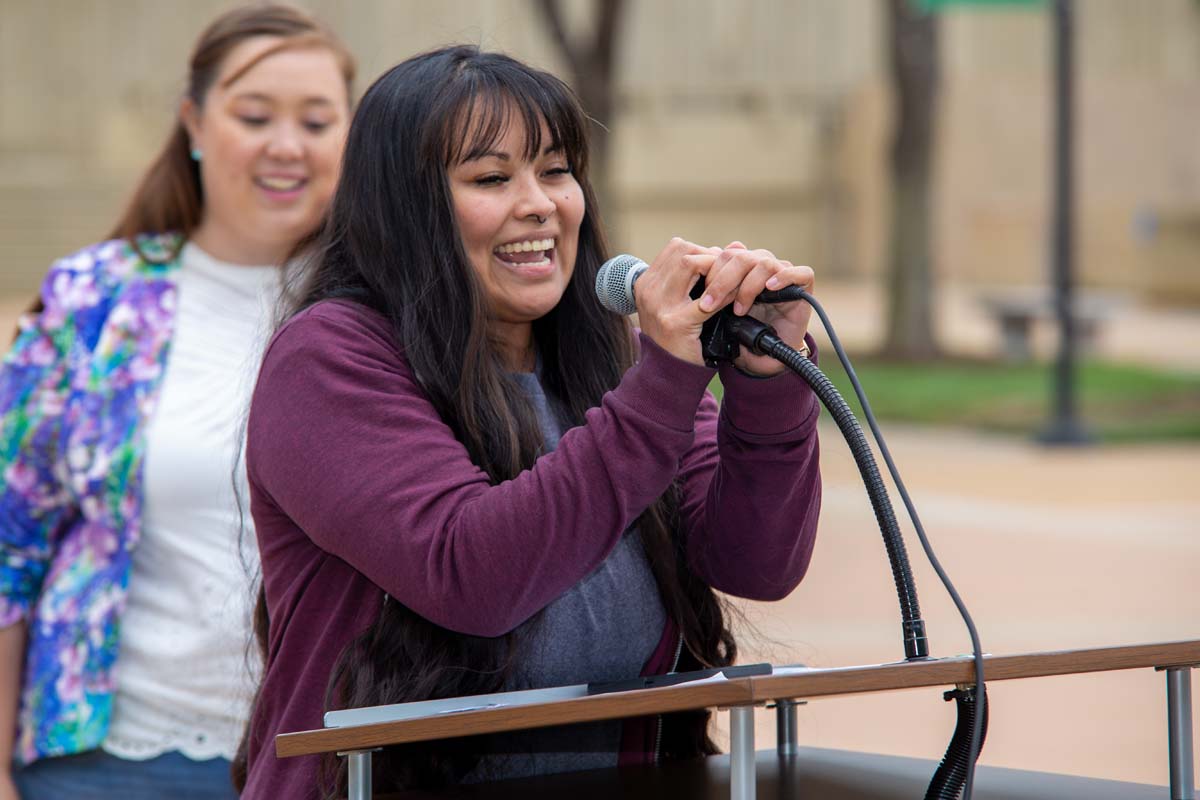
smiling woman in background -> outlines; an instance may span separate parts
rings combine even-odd
[[[240,517],[231,480],[240,422],[277,293],[279,268],[292,250],[316,228],[335,186],[349,115],[353,58],[329,30],[296,8],[263,4],[231,11],[211,23],[196,43],[177,124],[109,240],[55,262],[0,371],[0,749],[13,753],[0,772],[0,798],[232,798],[229,768],[246,716],[254,676],[247,675],[250,575],[257,569],[251,536],[241,546]]]

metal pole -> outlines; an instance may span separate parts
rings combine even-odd
[[[353,751],[338,754],[348,757],[348,800],[371,800],[373,792],[371,763],[372,759],[372,751],[367,750],[363,751]]]
[[[798,701],[790,699],[776,700],[777,746],[777,755],[782,756],[793,756],[798,754],[797,711]]]
[[[1167,692],[1170,782],[1171,800],[1195,800],[1193,758],[1191,683],[1191,667],[1167,668]]]
[[[1054,394],[1052,418],[1039,438],[1047,444],[1082,444],[1090,440],[1078,417],[1075,390],[1075,360],[1076,336],[1072,302],[1074,246],[1074,176],[1073,161],[1074,115],[1073,0],[1054,0],[1053,13],[1055,81],[1054,86],[1054,166],[1052,239],[1051,246],[1055,309],[1060,333],[1058,352],[1054,372]]]
[[[754,706],[738,706],[730,709],[731,758],[730,779],[731,800],[755,800],[756,788],[754,730]]]

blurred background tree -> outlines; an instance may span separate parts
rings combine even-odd
[[[538,0],[537,8],[555,46],[570,69],[570,80],[592,122],[591,141],[591,179],[601,207],[608,207],[611,194],[609,168],[610,135],[607,126],[613,118],[615,109],[615,59],[624,0],[598,0],[593,4],[590,37],[569,32],[559,0]]]
[[[932,179],[940,74],[938,16],[918,9],[911,0],[887,0],[887,45],[894,99],[894,124],[890,146],[890,243],[886,276],[887,296],[886,337],[880,350],[886,358],[907,360],[931,360],[940,354],[935,337],[934,281],[932,235]]]

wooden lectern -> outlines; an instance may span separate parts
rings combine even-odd
[[[728,761],[728,795],[734,800],[756,800],[758,763],[754,745],[754,715],[756,707],[774,704],[778,717],[778,747],[781,759],[796,753],[794,700],[932,686],[971,685],[974,681],[973,661],[968,656],[924,661],[821,669],[781,667],[773,675],[730,679],[711,679],[667,687],[520,704],[494,704],[486,708],[387,721],[387,709],[401,709],[405,706],[383,707],[376,722],[277,735],[275,740],[278,758],[333,752],[349,758],[350,800],[371,798],[371,752],[386,745],[705,708],[729,709],[731,745]],[[1200,640],[1192,641],[1002,656],[985,656],[987,681],[994,681],[1141,668],[1167,672],[1170,800],[1194,800],[1190,670],[1200,663]],[[777,797],[802,797],[785,787]],[[470,797],[487,797],[476,788]]]

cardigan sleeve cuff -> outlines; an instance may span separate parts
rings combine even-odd
[[[749,375],[736,368],[731,362],[720,366],[720,376],[724,391],[722,414],[739,432],[753,436],[768,437],[808,435],[815,426],[818,413],[818,399],[804,379],[788,370],[770,377],[758,377]],[[811,351],[810,359],[817,364],[817,347],[810,334],[806,334],[805,340]]]

